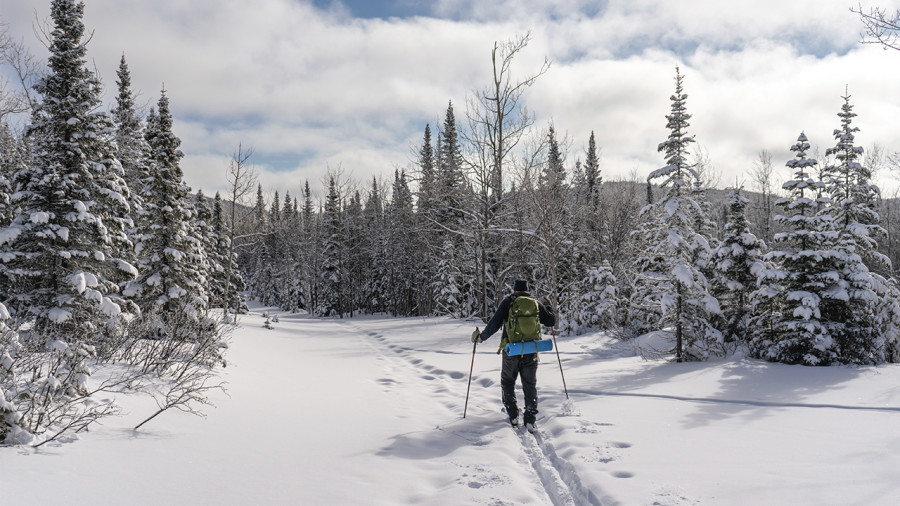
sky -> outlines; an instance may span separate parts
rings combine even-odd
[[[682,71],[693,133],[721,187],[743,184],[753,188],[751,172],[760,150],[772,152],[778,184],[788,178],[789,148],[803,131],[821,152],[834,144],[833,131],[841,125],[838,116],[847,89],[854,107],[858,144],[868,149],[876,143],[888,151],[900,151],[900,52],[859,43],[863,26],[846,0],[764,0],[723,2],[716,0],[494,0],[343,0],[191,0],[85,0],[85,24],[93,33],[87,55],[105,81],[107,105],[113,101],[118,60],[125,53],[139,102],[149,109],[165,86],[185,156],[182,163],[187,184],[208,194],[226,190],[228,163],[239,145],[255,150],[250,160],[267,194],[289,192],[296,197],[306,180],[319,196],[329,169],[368,189],[374,176],[390,182],[396,169],[411,169],[427,123],[436,128],[452,100],[458,124],[464,124],[467,98],[490,82],[492,44],[531,32],[531,43],[513,62],[512,77],[524,77],[538,70],[545,57],[551,59],[551,67],[522,98],[534,116],[536,136],[552,124],[566,142],[569,167],[582,157],[592,130],[600,150],[604,179],[642,179],[665,162],[656,147],[665,139],[676,65]],[[42,59],[48,54],[32,28],[49,16],[49,0],[0,0],[0,14],[14,36],[25,40]],[[898,185],[890,172],[882,169],[878,180],[887,191]],[[900,0],[879,0],[861,5],[900,9]]]

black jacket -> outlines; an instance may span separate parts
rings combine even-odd
[[[531,297],[530,292],[513,292],[512,294],[503,299],[495,313],[488,323],[485,329],[481,332],[480,337],[482,341],[486,340],[496,332],[502,329],[502,338],[506,339],[506,322],[508,318],[512,298],[518,296],[523,295]],[[539,309],[539,321],[542,325],[549,326],[554,326],[556,322],[556,317],[544,304],[538,301]]]

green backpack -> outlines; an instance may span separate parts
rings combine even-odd
[[[513,297],[510,306],[507,322],[507,341],[513,343],[540,340],[539,306],[537,300],[528,296],[522,295]]]

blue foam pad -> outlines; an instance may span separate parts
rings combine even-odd
[[[520,343],[508,343],[505,348],[506,354],[510,356],[526,354],[532,354],[537,352],[550,351],[553,349],[553,344],[552,340],[529,341]]]

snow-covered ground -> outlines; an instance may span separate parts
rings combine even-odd
[[[217,394],[206,418],[168,411],[135,433],[130,427],[155,411],[151,399],[130,397],[120,400],[129,414],[109,419],[75,441],[34,448],[0,448],[0,490],[3,504],[746,504],[900,504],[900,366],[808,368],[737,359],[719,362],[682,364],[643,359],[633,347],[598,334],[558,340],[571,402],[567,403],[555,353],[543,354],[539,374],[539,435],[513,432],[500,412],[497,337],[478,347],[466,419],[462,419],[472,347],[468,338],[475,325],[457,320],[369,317],[340,320],[282,314],[272,330],[263,328],[259,308],[234,332],[226,373],[229,395]]]

